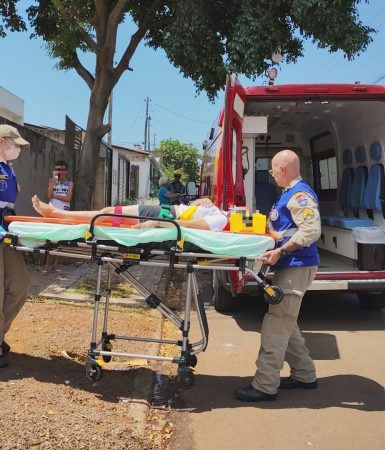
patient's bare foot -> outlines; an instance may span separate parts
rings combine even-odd
[[[55,208],[48,204],[41,201],[37,196],[38,195],[34,195],[32,198],[32,204],[34,208],[41,216],[46,217],[50,217],[54,216],[54,214]]]

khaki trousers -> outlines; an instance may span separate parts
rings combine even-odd
[[[318,267],[303,267],[287,268],[279,270],[274,274],[273,284],[283,289],[284,297],[281,303],[277,305],[269,305],[269,309],[264,318],[261,331],[261,345],[257,361],[256,360],[257,371],[251,384],[256,389],[269,394],[276,394],[280,381],[280,372],[286,359],[291,369],[291,376],[297,380],[305,382],[312,382],[316,380],[315,367],[298,327],[297,322],[303,296],[315,277]]]
[[[11,249],[6,245],[0,243],[0,344],[9,329],[12,322],[24,304],[28,293],[28,288],[29,276],[21,253]],[[1,347],[0,350],[1,355]]]

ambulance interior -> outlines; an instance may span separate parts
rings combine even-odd
[[[322,234],[318,244],[321,256],[320,271],[333,272],[360,270],[384,270],[385,251],[373,253],[370,243],[385,250],[385,230],[379,234],[370,234],[369,226],[385,227],[384,147],[385,143],[385,102],[373,100],[329,100],[318,99],[271,101],[249,100],[245,106],[245,118],[264,118],[267,123],[267,132],[243,131],[243,146],[248,148],[248,157],[254,170],[248,170],[245,176],[246,202],[250,208],[267,213],[281,192],[267,172],[271,167],[271,160],[275,153],[287,147],[293,150],[300,156],[302,177],[311,185],[319,197],[322,222]],[[366,239],[369,245],[361,245]]]

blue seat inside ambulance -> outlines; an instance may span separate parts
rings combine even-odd
[[[369,173],[367,185],[367,189],[365,191],[364,198],[363,200],[365,209],[378,210],[382,210],[381,197],[380,199],[381,191],[381,179],[383,176],[383,166],[379,164],[371,166]]]
[[[363,201],[365,209],[371,211],[383,211],[384,207],[382,200],[384,196],[385,187],[384,176],[384,165],[377,162],[380,161],[382,157],[382,149],[381,145],[377,142],[372,142],[370,149],[370,157],[372,161],[377,163],[370,167],[368,179]]]
[[[363,201],[367,178],[367,168],[364,166],[360,166],[355,169],[353,182],[351,190],[350,206],[355,210],[358,210],[363,207]]]
[[[367,185],[367,170],[366,166],[358,166],[353,172],[353,168],[346,168],[343,172],[339,191],[338,204],[345,213],[349,210],[358,211],[365,208],[364,203],[364,197]],[[322,225],[348,229],[352,229],[356,227],[367,227],[373,225],[372,219],[367,218],[363,219],[354,217],[332,216],[323,216],[321,220]],[[364,162],[366,158],[365,150],[363,146],[358,146],[355,152],[355,157],[357,162]],[[351,154],[345,149],[343,156],[343,160],[346,165],[352,162]]]
[[[258,210],[263,214],[268,215],[273,205],[277,200],[277,193],[276,186],[271,182],[269,174],[267,170],[257,170],[255,180],[255,200],[256,210]]]

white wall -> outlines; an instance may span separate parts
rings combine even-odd
[[[118,177],[118,166],[119,152],[123,156],[130,162],[130,166],[139,166],[139,171],[138,200],[143,200],[148,198],[150,193],[150,170],[151,164],[149,156],[142,152],[137,152],[133,149],[119,147],[119,151],[116,147],[113,148],[112,165],[112,204],[116,204],[118,201],[118,186],[119,182]]]
[[[1,116],[9,120],[22,125],[24,124],[24,101],[15,95],[0,86],[0,116]]]
[[[150,161],[148,157],[143,161],[138,161],[132,162],[132,165],[138,165],[139,167],[139,189],[138,196],[140,200],[145,199],[149,197],[150,189]]]

